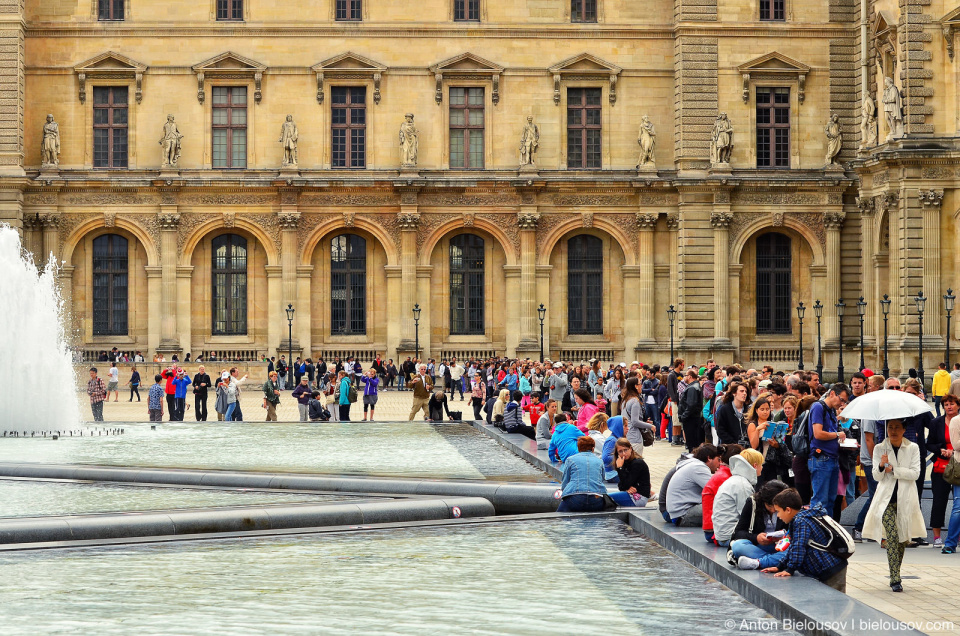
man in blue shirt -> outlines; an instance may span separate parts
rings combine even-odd
[[[839,445],[845,438],[845,434],[838,426],[836,411],[849,401],[849,391],[846,385],[837,381],[823,398],[810,407],[809,423],[810,454],[808,460],[812,489],[811,507],[815,507],[818,502],[826,511],[832,511],[838,493],[839,475]]]

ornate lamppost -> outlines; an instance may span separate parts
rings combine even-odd
[[[822,346],[821,333],[821,322],[823,311],[823,306],[820,300],[816,300],[813,309],[814,307],[815,316],[817,320],[817,348],[818,352],[817,367],[817,374],[822,379],[823,375]]]
[[[919,362],[917,372],[921,383],[923,386],[924,380],[923,357],[923,316],[925,304],[927,299],[924,295],[922,289],[914,299],[917,307],[918,315],[919,339],[918,338]]]
[[[952,292],[952,288],[948,288],[947,294],[943,296],[946,315],[946,328],[945,351],[945,362],[949,371],[950,365],[950,349],[951,315],[955,305],[956,298]]]
[[[892,302],[889,298],[888,294],[884,294],[883,298],[880,302],[882,310],[884,325],[884,356],[883,371],[882,371],[884,378],[889,378],[888,355],[888,320],[890,307]]]
[[[415,323],[415,344],[416,356],[415,356],[419,363],[420,359],[419,338],[419,322],[421,311],[419,304],[417,303],[412,310],[413,312]]]
[[[799,346],[798,367],[799,371],[804,369],[803,358],[803,334],[802,329],[805,310],[804,304],[801,300],[796,308],[799,322]]]
[[[544,359],[544,322],[546,311],[545,305],[541,303],[537,309],[540,325],[540,362],[543,363]]]
[[[292,354],[292,324],[295,311],[291,303],[285,310],[288,318],[288,348],[287,383],[289,386],[293,386],[293,362],[294,360]]]
[[[844,382],[843,347],[843,321],[845,309],[846,306],[842,298],[835,304],[839,326],[838,341],[838,368],[837,372],[838,376],[838,382]]]
[[[867,304],[862,295],[857,302],[857,307],[859,319],[860,333],[860,362],[859,369],[862,373],[865,367],[864,354],[864,322]]]
[[[670,323],[670,362],[672,365],[675,358],[674,353],[674,323],[677,312],[674,305],[670,305],[667,311],[668,318]]]

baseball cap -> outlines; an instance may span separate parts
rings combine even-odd
[[[563,367],[562,363],[558,362],[557,362],[553,364],[553,368],[561,368]]]

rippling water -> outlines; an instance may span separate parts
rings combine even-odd
[[[284,634],[458,634],[593,635],[628,634],[673,635],[743,633],[726,631],[718,617],[761,618],[765,613],[620,522],[612,519],[576,519],[539,522],[527,521],[326,535],[247,539],[0,554],[0,623],[4,634],[155,634],[159,635]]]

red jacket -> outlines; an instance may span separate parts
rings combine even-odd
[[[170,370],[163,370],[161,374],[166,381],[165,386],[165,394],[171,395],[175,395],[175,387],[172,380],[176,377],[176,373]]]
[[[541,416],[545,411],[545,405],[542,403],[535,404],[531,403],[523,407],[523,410],[529,412],[531,425],[536,426]]]
[[[731,469],[725,464],[721,464],[719,468],[710,479],[705,486],[703,490],[702,501],[703,521],[702,523],[704,531],[713,531],[712,514],[715,496],[720,487],[725,481],[731,477]]]

